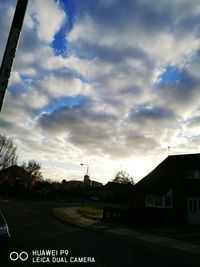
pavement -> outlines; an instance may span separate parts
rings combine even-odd
[[[56,208],[52,210],[53,215],[58,219],[63,222],[79,227],[84,228],[90,231],[94,231],[99,234],[108,235],[116,239],[127,242],[133,246],[140,246],[145,247],[149,250],[156,251],[160,250],[160,253],[169,254],[173,254],[173,256],[184,258],[184,257],[189,258],[193,261],[200,263],[200,245],[174,239],[164,236],[157,235],[136,230],[128,228],[118,225],[109,223],[99,220],[100,221],[90,219],[85,217],[80,214],[77,207],[63,207],[61,208]]]

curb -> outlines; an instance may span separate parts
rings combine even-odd
[[[161,237],[156,236],[155,238],[162,240],[162,244],[156,241],[145,239],[146,238],[129,237],[125,235],[121,234],[116,234],[113,230],[114,226],[108,224],[98,229],[94,226],[89,226],[77,223],[73,219],[71,220],[61,218],[56,215],[52,209],[51,211],[51,215],[58,220],[63,223],[65,223],[77,228],[82,229],[98,234],[110,237],[121,242],[125,242],[126,245],[141,249],[146,251],[147,250],[160,255],[173,257],[173,258],[185,263],[188,263],[188,266],[191,266],[191,264],[198,264],[200,267],[200,246],[198,252],[185,249],[177,246],[173,247],[167,244],[163,243],[166,240],[177,242],[177,240]],[[188,245],[189,243],[178,241],[178,243]],[[147,234],[146,236],[154,237],[155,235]],[[128,231],[130,230],[125,228],[119,227]],[[191,248],[196,247],[191,244]],[[109,228],[112,229],[109,232]],[[135,230],[131,233],[136,232]]]

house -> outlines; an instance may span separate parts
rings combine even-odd
[[[84,181],[83,182],[85,187],[93,187],[94,188],[103,186],[103,184],[94,180],[91,180],[89,175],[86,174],[84,177]]]
[[[184,155],[173,155],[169,156],[162,162],[151,172],[136,184],[135,185],[132,192],[131,202],[130,206],[131,210],[130,214],[133,220],[141,223],[154,224],[174,224],[187,223],[200,225],[200,154],[186,154]]]
[[[126,184],[114,182],[109,182],[105,185],[104,185],[103,189],[105,200],[114,202],[123,203],[128,203],[128,201],[131,195],[131,193],[134,187],[135,186],[130,183]]]
[[[92,180],[91,183],[91,187],[96,188],[103,187],[103,183],[97,182],[99,181]]]

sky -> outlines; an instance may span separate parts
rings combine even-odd
[[[120,170],[126,170],[137,182],[168,156],[168,149],[171,154],[200,153],[200,6],[200,1],[194,0],[94,0],[29,0],[20,40],[0,120],[0,132],[12,138],[18,147],[19,161],[34,159],[41,163],[44,177],[50,179],[82,180],[88,166],[91,179],[105,183],[113,179],[115,173]],[[2,58],[17,0],[0,0],[0,12],[5,15],[0,17],[0,60]],[[81,167],[80,162],[88,165]]]

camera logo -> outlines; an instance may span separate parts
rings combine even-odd
[[[22,261],[26,261],[28,258],[28,253],[24,251],[23,251],[19,253],[15,251],[14,251],[10,253],[10,256],[9,256],[12,261],[17,261],[18,259]]]

